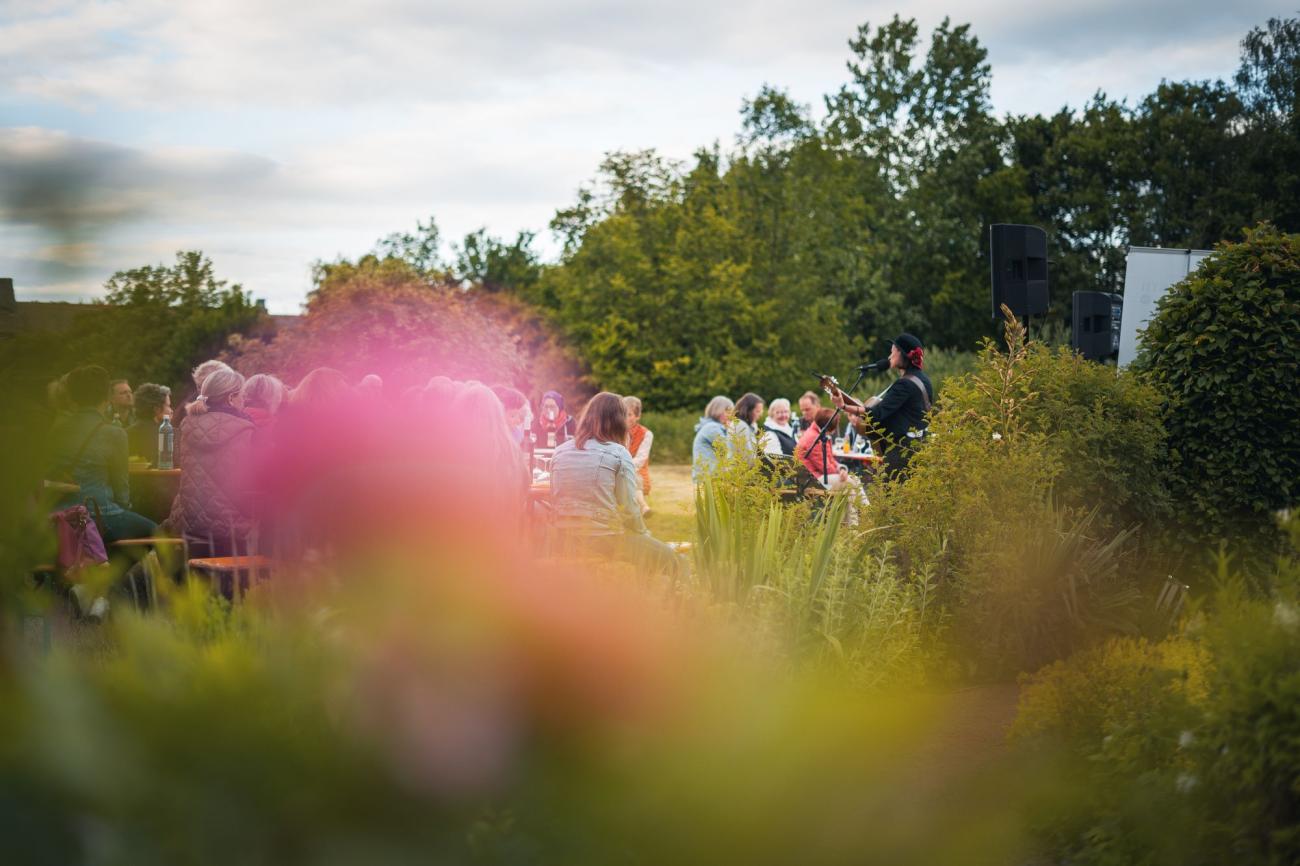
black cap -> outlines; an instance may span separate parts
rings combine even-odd
[[[921,341],[916,337],[907,333],[902,333],[893,340],[892,344],[897,346],[904,355],[915,349],[924,349]]]

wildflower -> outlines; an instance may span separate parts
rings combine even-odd
[[[1188,773],[1180,773],[1175,782],[1175,787],[1178,792],[1184,794],[1190,793],[1198,784],[1198,779],[1194,774]]]
[[[1193,734],[1190,730],[1184,730],[1180,735],[1178,739],[1178,746],[1182,749],[1186,749],[1193,745],[1195,738]]]
[[[993,441],[1001,441],[1003,437],[1001,433],[997,432],[993,432],[992,437]]]
[[[1300,624],[1300,614],[1295,605],[1285,602],[1280,601],[1275,605],[1273,618],[1274,623],[1289,631],[1295,631]]]

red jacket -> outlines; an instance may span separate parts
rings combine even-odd
[[[795,451],[796,455],[811,474],[820,480],[823,476],[823,453],[822,444],[815,441],[820,432],[817,425],[813,424],[800,437]],[[825,454],[828,463],[826,477],[838,474],[840,467],[834,456],[833,441],[828,439],[825,443]]]

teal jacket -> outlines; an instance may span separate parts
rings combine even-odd
[[[68,478],[80,487],[80,491],[65,498],[64,505],[81,504],[88,498],[93,499],[103,515],[115,514],[131,508],[128,467],[128,443],[126,431],[107,421],[95,409],[83,409],[57,420],[51,432],[53,462],[52,473],[56,479]]]

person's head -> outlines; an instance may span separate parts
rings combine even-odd
[[[170,398],[170,387],[151,383],[146,383],[139,386],[134,393],[134,402],[139,418],[151,418],[153,423],[161,423],[163,418],[170,415],[172,410]]]
[[[125,379],[112,379],[110,383],[110,403],[115,411],[125,411],[131,409],[134,404],[133,395],[129,382]]]
[[[528,413],[526,397],[519,391],[512,387],[504,385],[492,386],[491,391],[496,395],[504,410],[507,423],[511,429],[518,430],[525,425]]]
[[[735,404],[735,417],[747,424],[753,425],[761,415],[765,401],[758,395],[748,391]]]
[[[305,375],[290,395],[290,405],[297,407],[332,408],[345,400],[353,394],[352,389],[343,373],[333,368],[319,367]]]
[[[822,407],[817,410],[814,416],[814,420],[819,430],[825,430],[833,417],[836,411],[828,407]]]
[[[243,375],[227,367],[223,370],[216,370],[206,377],[200,391],[204,404],[210,409],[226,406],[239,409],[242,405],[241,392],[245,382]]]
[[[600,442],[626,443],[628,430],[627,410],[622,397],[610,392],[601,392],[592,398],[585,406],[578,421],[575,437],[576,448],[583,448],[588,441],[593,439]]]
[[[229,370],[230,366],[219,360],[213,359],[201,363],[192,370],[192,378],[196,388],[201,391],[204,382],[209,375],[218,370]]]
[[[283,402],[285,395],[285,387],[279,379],[272,375],[259,373],[248,378],[244,383],[241,394],[243,406],[263,410],[270,415],[275,415]]]
[[[539,407],[541,416],[547,420],[555,420],[564,410],[565,404],[563,396],[558,391],[548,391],[544,393]]]
[[[706,418],[725,424],[735,405],[727,396],[719,395],[711,399],[707,405],[704,413]]]
[[[785,398],[778,398],[773,400],[768,409],[768,418],[778,425],[784,426],[789,424],[791,416],[791,409],[790,402]]]
[[[642,414],[642,401],[637,396],[624,396],[623,401],[627,411],[629,427],[638,423]]]
[[[107,371],[98,365],[87,365],[73,370],[66,376],[66,396],[76,408],[99,408],[109,397],[109,379]]]
[[[801,418],[806,422],[811,423],[815,423],[816,413],[822,406],[820,397],[815,393],[811,391],[806,391],[799,399],[799,405]]]
[[[356,387],[357,394],[367,397],[378,399],[383,398],[383,380],[379,375],[371,373],[363,377]]]
[[[911,334],[904,333],[896,337],[891,346],[890,363],[892,369],[897,369],[906,372],[912,370],[922,370],[924,362],[924,350],[920,340]]]

